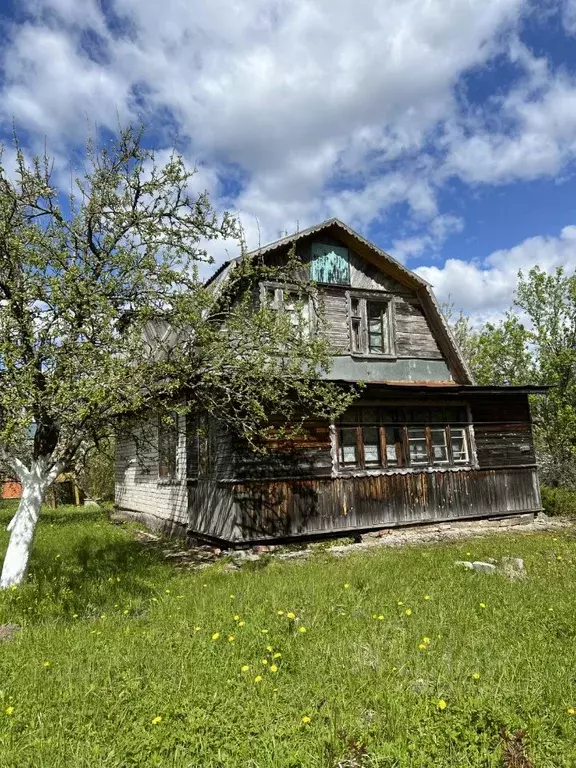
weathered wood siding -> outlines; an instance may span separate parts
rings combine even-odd
[[[477,459],[480,467],[495,467],[533,465],[536,461],[533,439],[528,399],[526,395],[513,397],[503,396],[496,398],[473,399],[471,407],[475,438]]]
[[[506,470],[471,470],[393,474],[370,477],[339,478],[331,480],[304,480],[236,483],[232,488],[238,517],[238,531],[244,541],[325,534],[437,521],[498,516],[538,510],[540,506],[535,468],[511,468]]]

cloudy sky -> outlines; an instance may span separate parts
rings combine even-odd
[[[251,247],[336,215],[434,284],[438,297],[482,318],[495,316],[509,304],[519,269],[576,265],[576,0],[195,0],[1,0],[0,134],[9,139],[13,121],[31,149],[47,146],[63,167],[84,142],[89,129],[114,130],[118,123],[143,122],[160,151],[175,144],[199,170],[195,184],[210,191],[216,205],[239,212]],[[227,257],[222,245],[214,252],[218,261]]]

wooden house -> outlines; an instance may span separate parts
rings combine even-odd
[[[278,265],[294,246],[299,260],[323,295],[328,333],[336,355],[328,378],[342,382],[365,382],[361,397],[336,423],[309,422],[306,436],[289,453],[273,450],[265,457],[250,452],[216,420],[208,422],[200,439],[191,421],[171,428],[149,416],[157,437],[138,461],[131,439],[118,440],[116,502],[119,513],[164,531],[234,546],[347,534],[412,524],[536,513],[541,508],[528,396],[544,391],[535,387],[475,387],[464,359],[442,315],[429,284],[341,222],[335,218],[261,248],[254,254]],[[262,284],[259,291],[282,311],[290,312],[293,305],[285,287]],[[225,283],[235,261],[224,264],[212,279],[214,285]]]

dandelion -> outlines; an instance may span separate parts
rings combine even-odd
[[[293,620],[296,618],[296,615],[292,612],[291,611],[286,614],[286,615],[288,619]]]
[[[284,611],[282,610],[278,610],[277,613],[278,616],[282,616],[284,615]]]
[[[350,588],[350,584],[349,583],[345,583],[347,584],[344,584],[344,589],[348,589]]]
[[[170,589],[166,589],[165,592],[167,594],[171,594],[171,590]]]
[[[399,606],[403,606],[404,602],[403,604],[403,601],[399,601],[401,600],[397,601],[397,605]]]
[[[480,608],[484,609],[486,608],[486,604],[482,602],[480,602],[479,605]]]
[[[425,595],[424,597],[424,601],[425,600],[427,601],[431,599],[430,596],[431,595]]]
[[[238,624],[239,627],[244,627],[245,625],[245,621],[241,620],[243,621],[239,621]]]
[[[270,672],[273,673],[277,673],[278,669],[278,666],[274,664],[273,663],[270,667]]]
[[[155,716],[151,721],[152,724],[154,725],[158,724],[162,722],[162,717],[160,716]]]
[[[561,560],[563,559],[561,555],[558,555],[556,559],[560,561]]]
[[[379,621],[383,621],[385,617],[383,616],[385,615],[379,614],[381,615],[377,615],[379,616],[377,617]]]
[[[255,684],[256,683],[260,683],[262,680],[263,679],[261,675],[257,675],[254,679]]]
[[[240,616],[238,615],[234,615],[233,620],[236,622],[240,621]]]
[[[265,628],[263,629],[261,629],[261,633],[264,634],[268,634],[269,632],[269,630]]]
[[[408,608],[409,609],[406,609],[405,613],[408,617],[409,616],[412,614],[412,610]]]
[[[438,699],[437,705],[438,709],[442,711],[446,709],[447,705],[446,701],[442,699],[440,699],[439,701]]]
[[[310,717],[306,715],[301,718],[301,722],[304,724],[309,724],[311,721],[311,717]]]
[[[378,618],[377,614],[372,614],[372,619],[376,620]]]
[[[233,635],[229,635],[228,638],[228,642],[232,643],[233,642],[235,641],[235,636]]]
[[[273,659],[277,659],[281,658],[282,654],[279,652],[277,652],[273,654]]]
[[[48,660],[47,660],[43,662],[43,666],[44,668],[48,668],[51,667],[51,662]]]
[[[466,556],[471,556],[471,552],[466,552]]]
[[[422,642],[426,644],[429,644],[431,641],[429,637],[425,636],[424,638],[423,636]]]
[[[306,627],[302,626],[300,626],[298,631],[301,633],[306,633],[307,631]]]
[[[78,613],[77,615],[76,613],[72,615],[73,620],[74,619],[77,619],[78,617]]]
[[[567,713],[572,716],[574,716],[576,713],[576,709],[573,707],[568,707],[567,709]]]
[[[206,587],[207,587],[207,583],[205,583],[201,586]]]
[[[230,599],[235,599],[236,596],[234,594],[230,594]]]
[[[220,633],[218,632],[217,632],[212,635],[212,639],[213,641],[217,641],[220,637]]]
[[[13,706],[8,706],[5,711],[5,714],[9,716],[13,715],[15,710]]]
[[[271,645],[267,645],[269,646],[266,646],[266,650],[271,653],[273,651],[273,647]]]
[[[201,629],[201,627],[199,626],[195,626],[194,629],[195,632],[199,632]]]
[[[428,646],[426,644],[422,643],[420,644],[419,644],[418,648],[423,651],[427,650]]]
[[[241,671],[245,673],[246,672],[248,672],[250,668],[249,665],[244,665],[241,667]]]
[[[474,680],[479,680],[480,678],[480,673],[478,672],[474,672],[472,676]]]
[[[262,659],[262,663],[263,665],[267,665],[268,664],[268,660],[266,659]]]
[[[123,612],[124,615],[127,615],[129,612],[128,608],[127,610],[126,608]]]

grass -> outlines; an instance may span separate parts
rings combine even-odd
[[[250,564],[241,571],[225,573],[221,562],[202,571],[184,572],[162,559],[161,549],[136,541],[130,528],[111,526],[102,513],[62,509],[43,514],[27,585],[0,594],[0,622],[23,626],[13,642],[0,644],[0,764],[3,768],[114,767],[291,768],[477,766],[557,768],[576,764],[576,676],[576,540],[572,533],[502,536],[441,545],[362,552],[338,560],[323,551],[307,562],[269,561]],[[524,557],[529,578],[518,582],[455,568],[454,560],[505,555]],[[512,762],[515,749],[530,762]],[[2,525],[10,518],[6,508],[0,514]]]

